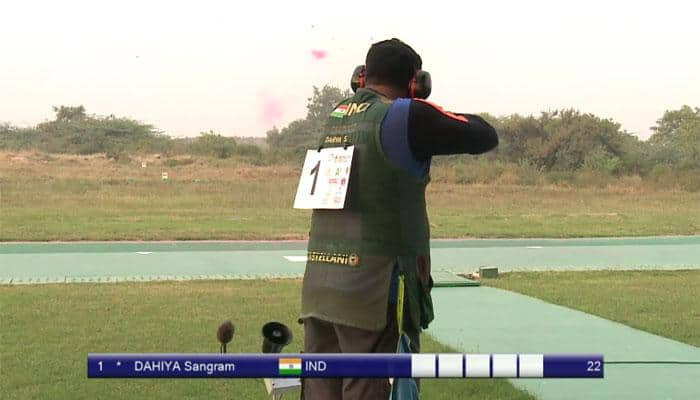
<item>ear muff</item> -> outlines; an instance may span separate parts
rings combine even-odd
[[[426,71],[422,70],[418,70],[411,81],[409,88],[409,93],[411,98],[427,99],[431,93],[432,87],[432,83],[430,74]]]
[[[359,88],[363,88],[365,85],[365,65],[358,65],[354,70],[351,79],[351,87],[354,93]]]
[[[411,81],[409,88],[409,97],[414,98],[427,99],[431,92],[432,86],[430,74],[426,71],[422,70],[418,70]],[[358,65],[354,70],[351,79],[351,87],[354,93],[357,89],[365,87],[366,82],[365,75],[366,70],[365,65]]]

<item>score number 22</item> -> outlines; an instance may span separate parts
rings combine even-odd
[[[587,372],[600,372],[601,370],[601,366],[602,364],[600,360],[590,361],[591,360],[587,361]]]

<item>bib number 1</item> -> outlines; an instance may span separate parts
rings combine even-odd
[[[294,203],[294,208],[301,209],[342,209],[345,204],[353,158],[354,146],[348,146],[347,148],[337,147],[323,149],[319,151],[315,150],[308,150],[304,162]]]
[[[311,175],[315,176],[314,177],[313,182],[311,189],[310,195],[312,196],[314,195],[319,171],[321,160],[319,160],[316,165],[311,171]]]

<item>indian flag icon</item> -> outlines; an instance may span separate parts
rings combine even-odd
[[[331,113],[331,117],[341,118],[344,117],[347,111],[348,107],[348,105],[340,105]]]
[[[279,358],[279,375],[301,375],[301,369],[302,359],[300,358]]]

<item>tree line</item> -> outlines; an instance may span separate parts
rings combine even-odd
[[[573,109],[566,109],[543,112],[536,116],[524,116],[517,114],[498,117],[487,114],[481,114],[498,130],[500,141],[499,148],[481,157],[502,162],[530,165],[544,171],[566,171],[591,170],[612,174],[648,174],[655,166],[664,166],[681,169],[700,169],[700,108],[685,105],[677,110],[666,111],[657,121],[650,139],[644,142],[636,136],[621,129],[621,125],[617,122]],[[308,112],[305,118],[294,121],[282,129],[274,128],[267,132],[267,141],[271,148],[285,153],[291,157],[301,158],[307,149],[315,147],[322,131],[326,116],[338,102],[351,93],[327,86],[321,89],[315,87],[313,96],[308,99]],[[462,156],[440,157],[447,161],[463,159]]]
[[[646,175],[681,171],[700,173],[700,108],[685,105],[679,109],[666,111],[652,128],[653,134],[646,142],[621,129],[620,123],[573,109],[565,109],[543,112],[538,115],[523,116],[516,114],[505,116],[482,115],[499,131],[500,143],[497,149],[479,158],[480,162],[495,162],[503,164],[514,164],[546,172],[560,172],[591,171],[612,175]],[[196,138],[171,138],[151,125],[122,117],[89,115],[83,106],[54,106],[55,119],[29,128],[19,128],[6,123],[0,125],[0,149],[13,151],[22,150],[37,150],[49,153],[93,154],[100,153],[116,158],[142,153],[159,153],[167,156],[187,154],[227,158],[235,156],[247,157],[260,162],[300,161],[307,149],[316,147],[327,116],[339,101],[350,95],[349,91],[326,85],[321,88],[315,87],[307,102],[307,115],[282,127],[274,127],[266,133],[267,150],[251,144],[238,143],[234,138],[223,136],[211,131],[203,132]],[[469,162],[462,156],[440,157],[439,163]]]
[[[124,117],[88,115],[83,105],[53,107],[55,114],[54,120],[38,124],[34,127],[20,128],[6,123],[0,125],[0,149],[9,151],[36,150],[48,153],[69,154],[78,154],[82,155],[104,153],[110,158],[123,159],[135,154],[156,154],[173,155],[186,154],[208,156],[219,158],[228,158],[234,156],[261,156],[263,152],[258,146],[238,143],[235,138],[220,135],[212,131],[202,132],[195,138],[172,138],[148,124]]]

